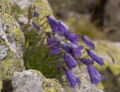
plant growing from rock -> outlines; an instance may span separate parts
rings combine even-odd
[[[88,37],[81,34],[78,35],[70,32],[70,30],[67,26],[62,20],[58,20],[51,16],[46,16],[48,22],[44,22],[47,23],[49,23],[52,30],[51,32],[45,32],[43,28],[41,31],[41,26],[40,26],[38,21],[32,21],[31,24],[32,28],[29,30],[33,30],[26,33],[27,40],[26,49],[27,47],[25,54],[26,54],[25,58],[25,64],[27,68],[30,68],[40,70],[45,76],[50,77],[56,77],[56,76],[61,74],[61,72],[65,72],[67,78],[71,87],[73,87],[77,84],[79,84],[81,83],[79,77],[75,75],[72,71],[73,67],[74,68],[80,64],[85,64],[87,67],[89,75],[90,75],[91,83],[96,84],[97,84],[102,80],[105,78],[98,72],[94,66],[94,62],[98,63],[100,65],[104,65],[103,58],[97,55],[94,50],[95,50],[95,46],[93,42]],[[37,19],[40,16],[35,7],[34,6],[32,17]],[[80,42],[84,42],[87,46],[87,49],[86,47],[81,45]],[[30,44],[34,44],[34,46],[27,48],[28,46],[28,42]],[[36,37],[34,36],[39,33],[40,34]],[[32,52],[33,54],[31,57],[29,56]],[[82,55],[85,53],[87,53],[86,55]]]

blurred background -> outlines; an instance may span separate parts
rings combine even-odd
[[[96,66],[101,73],[105,76],[105,80],[100,84],[99,83],[99,87],[105,90],[105,92],[120,92],[120,41],[120,0],[48,0],[53,10],[54,14],[57,18],[61,19],[70,27],[71,31],[72,31],[79,34],[80,33],[87,35],[92,39],[95,40],[96,48],[97,53],[104,57],[106,65],[100,67],[96,65]]]
[[[72,32],[73,31],[77,33],[80,32],[84,34],[86,34],[93,38],[102,39],[106,39],[114,41],[120,41],[119,35],[120,37],[120,30],[119,32],[120,26],[120,0],[49,0],[49,4],[50,3],[56,17],[59,18],[63,19],[69,26]]]

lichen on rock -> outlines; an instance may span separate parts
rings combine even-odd
[[[7,79],[11,79],[12,76],[15,71],[21,71],[23,66],[23,61],[22,56],[23,58],[22,46],[24,43],[24,36],[19,25],[15,19],[11,16],[5,13],[0,13],[0,45],[4,47],[5,48],[7,48],[3,50],[6,50],[2,53],[0,53],[2,57],[2,59],[0,59],[0,79],[2,80]],[[3,58],[3,54],[4,52],[4,56]]]

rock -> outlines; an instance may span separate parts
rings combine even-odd
[[[6,46],[2,45],[0,45],[0,60],[4,59],[7,55],[8,48]]]
[[[26,70],[28,71],[18,72],[14,73],[14,75],[12,81],[14,92],[65,92],[62,88],[59,82],[55,79],[48,79],[43,76],[40,72],[32,70]]]
[[[20,26],[15,19],[11,16],[5,13],[0,13],[0,50],[1,48],[0,53],[0,79],[2,80],[11,79],[12,76],[15,71],[19,71],[23,70],[24,65],[23,64],[23,56],[22,47],[24,44],[24,36],[21,30]]]

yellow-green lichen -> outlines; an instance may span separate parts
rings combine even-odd
[[[4,13],[0,13],[1,18],[0,16],[1,25],[2,23],[6,29],[0,28],[2,29],[1,31],[5,32],[4,34],[4,38],[2,39],[0,39],[1,42],[0,43],[1,44],[5,45],[8,49],[7,54],[7,56],[2,60],[0,60],[0,79],[2,80],[7,79],[11,79],[12,76],[15,71],[22,71],[22,65],[21,63],[22,59],[21,52],[22,54],[21,48],[22,50],[21,43],[24,43],[24,37],[19,25],[13,17],[8,14]],[[11,46],[14,45],[14,47]],[[3,27],[2,25],[1,27]]]
[[[45,79],[44,82],[43,86],[44,90],[44,92],[61,92],[61,85],[58,80],[54,79]]]
[[[112,72],[114,75],[120,75],[120,64],[111,64],[113,65],[109,65],[108,67]]]
[[[12,4],[11,0],[0,0],[1,10],[2,8],[1,12],[10,14],[11,12],[11,8]]]
[[[21,61],[19,59],[10,57],[9,56],[8,54],[7,58],[3,59],[5,60],[0,61],[0,79],[11,79],[12,76],[15,71],[22,71],[21,66]]]
[[[5,23],[10,27],[6,30],[10,30],[9,31],[11,34],[16,36],[16,40],[19,41],[23,41],[23,37],[24,37],[19,25],[16,21],[15,18],[14,18],[8,14],[4,13],[2,13],[0,14],[2,18],[1,22],[3,23],[1,24],[5,24]]]

